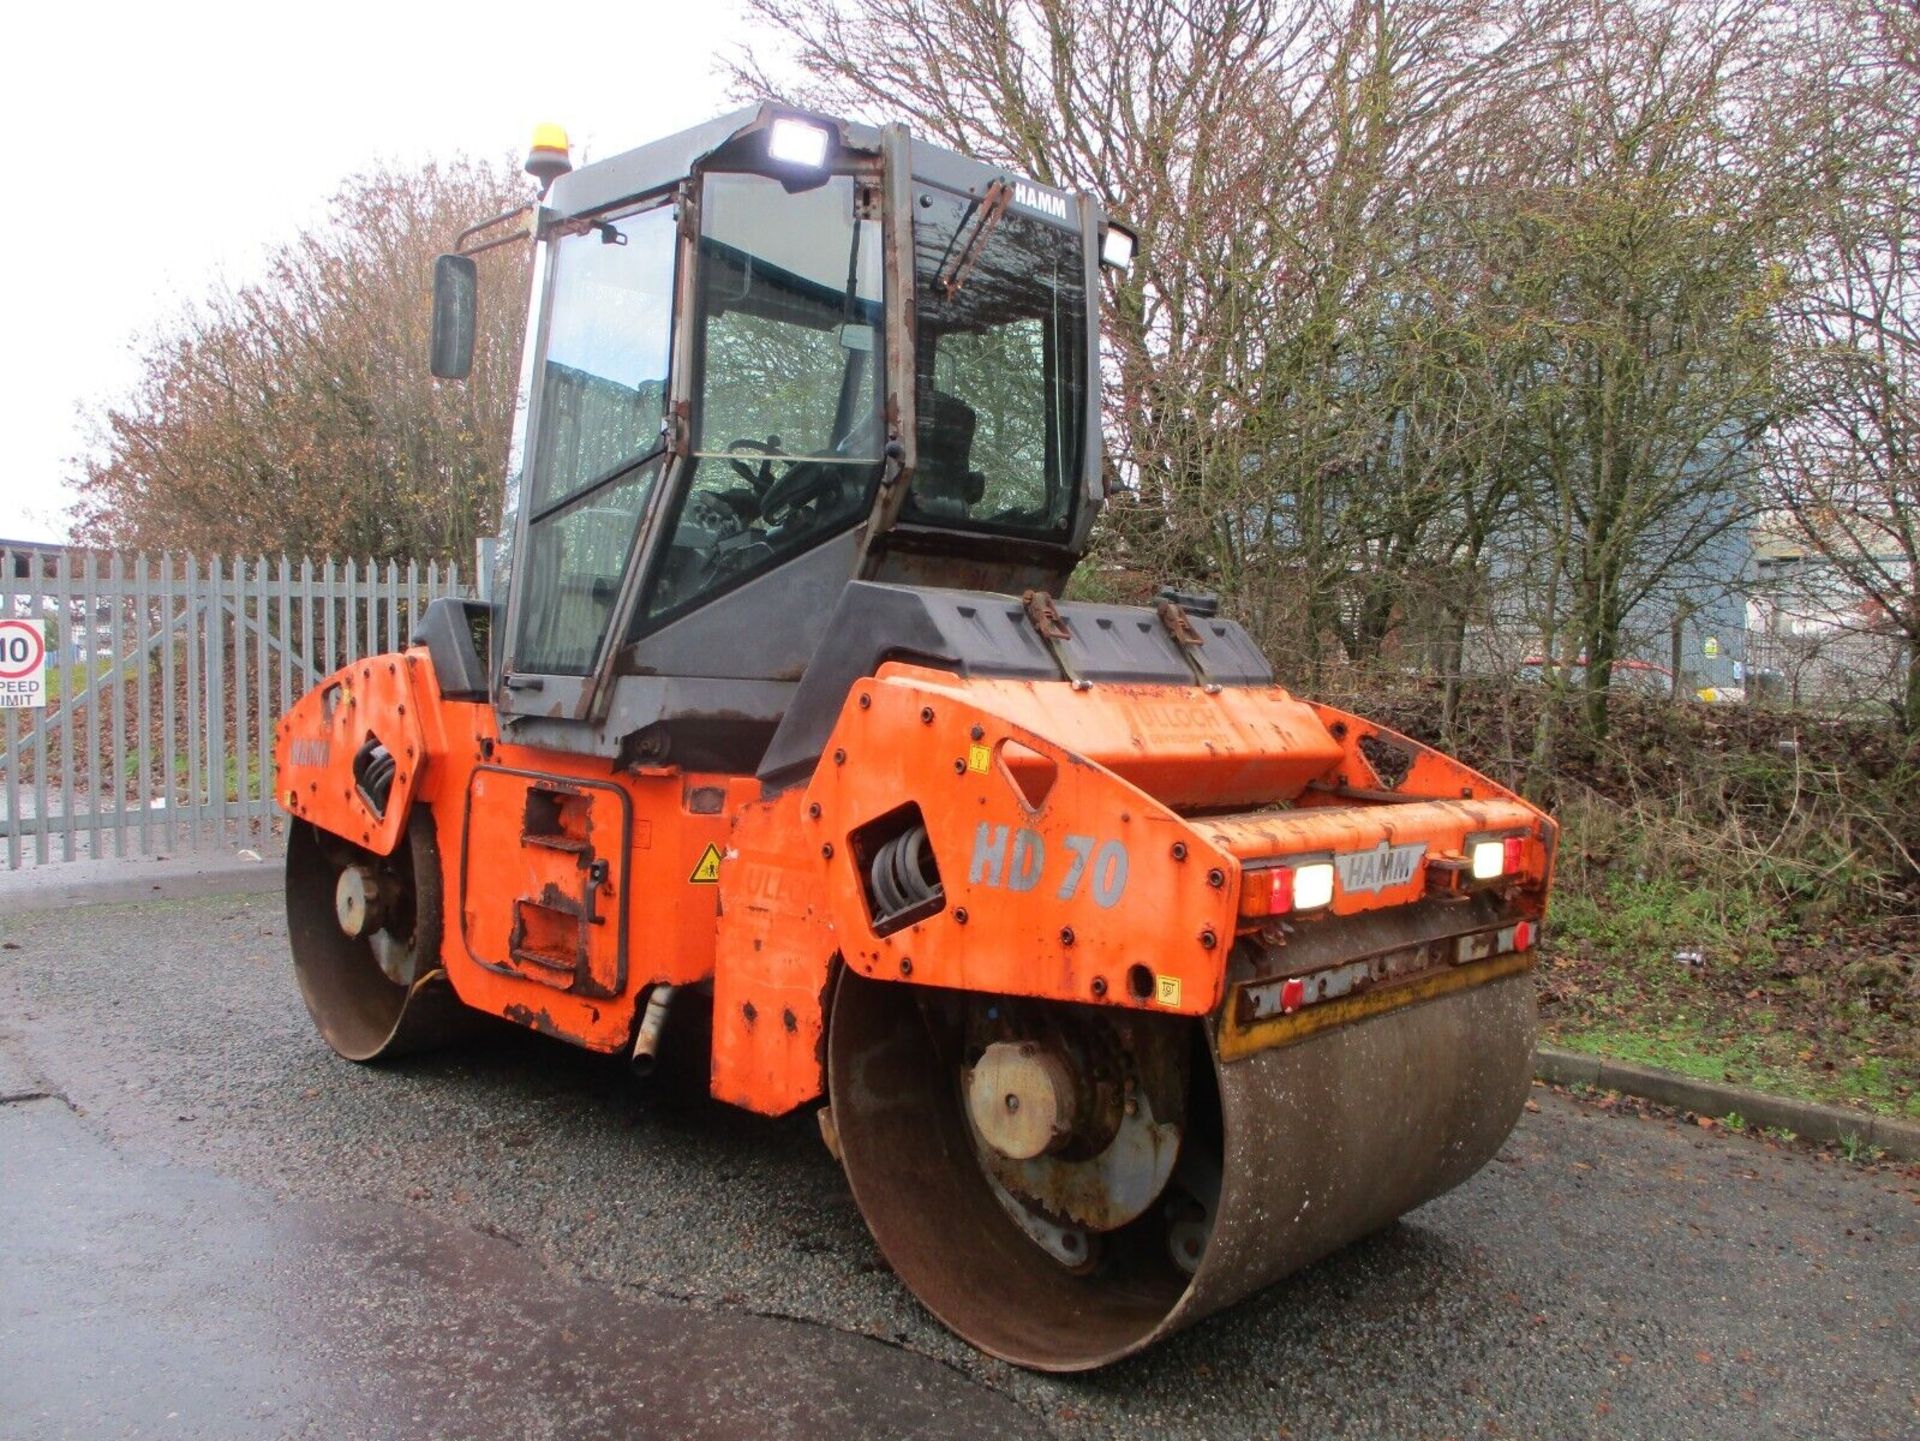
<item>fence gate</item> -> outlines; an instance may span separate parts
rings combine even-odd
[[[275,719],[318,679],[354,659],[403,646],[424,604],[443,594],[465,594],[457,567],[255,558],[251,561],[61,549],[0,550],[0,618],[39,619],[46,635],[45,708],[0,710],[0,824],[8,865],[263,843],[275,833],[272,741]]]

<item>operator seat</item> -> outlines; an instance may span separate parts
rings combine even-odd
[[[931,424],[921,438],[917,474],[913,483],[913,504],[922,515],[938,518],[964,518],[972,506],[979,503],[985,492],[985,474],[968,468],[977,422],[976,411],[957,396],[936,390],[932,392]]]

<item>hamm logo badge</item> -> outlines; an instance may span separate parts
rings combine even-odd
[[[1018,181],[1015,186],[1015,202],[1021,206],[1063,221],[1068,218],[1068,204],[1065,196],[1039,187],[1028,181]]]
[[[1374,850],[1336,855],[1334,859],[1343,891],[1350,893],[1377,893],[1387,888],[1406,884],[1411,880],[1427,848],[1424,842],[1392,846],[1384,841]]]
[[[326,768],[330,761],[330,742],[328,738],[296,737],[291,742],[289,749],[289,766],[311,768]]]

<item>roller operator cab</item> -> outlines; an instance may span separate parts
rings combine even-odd
[[[1526,1096],[1534,1026],[1531,963],[1557,836],[1551,820],[1486,778],[1411,740],[1282,690],[1245,632],[1194,596],[1134,607],[1058,601],[1101,503],[1097,297],[1134,242],[1095,202],[881,129],[761,106],[575,171],[556,131],[536,138],[537,204],[473,227],[435,269],[434,370],[456,380],[471,362],[477,252],[531,241],[533,284],[492,602],[433,602],[405,652],[355,661],[300,700],[279,724],[276,786],[289,818],[287,905],[296,978],[322,1035],[362,1062],[458,1037],[484,1045],[490,1016],[647,1066],[663,1042],[710,1040],[713,1094],[770,1116],[810,1104],[892,1269],[940,1319],[983,1350],[1043,1370],[1109,1363],[1376,1228],[1476,1171],[1504,1140]]]

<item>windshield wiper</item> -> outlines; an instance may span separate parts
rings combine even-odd
[[[983,198],[972,205],[956,230],[935,282],[947,300],[953,300],[967,281],[989,237],[1006,214],[1013,196],[1013,186],[1004,179],[995,179],[988,187]],[[956,255],[954,249],[963,234],[968,235]],[[971,221],[973,227],[969,235],[966,230]]]
[[[529,526],[538,524],[553,515],[574,505],[635,471],[655,459],[669,448],[664,435],[653,448],[631,459],[623,461],[594,480],[548,503],[530,516],[528,522]]]

